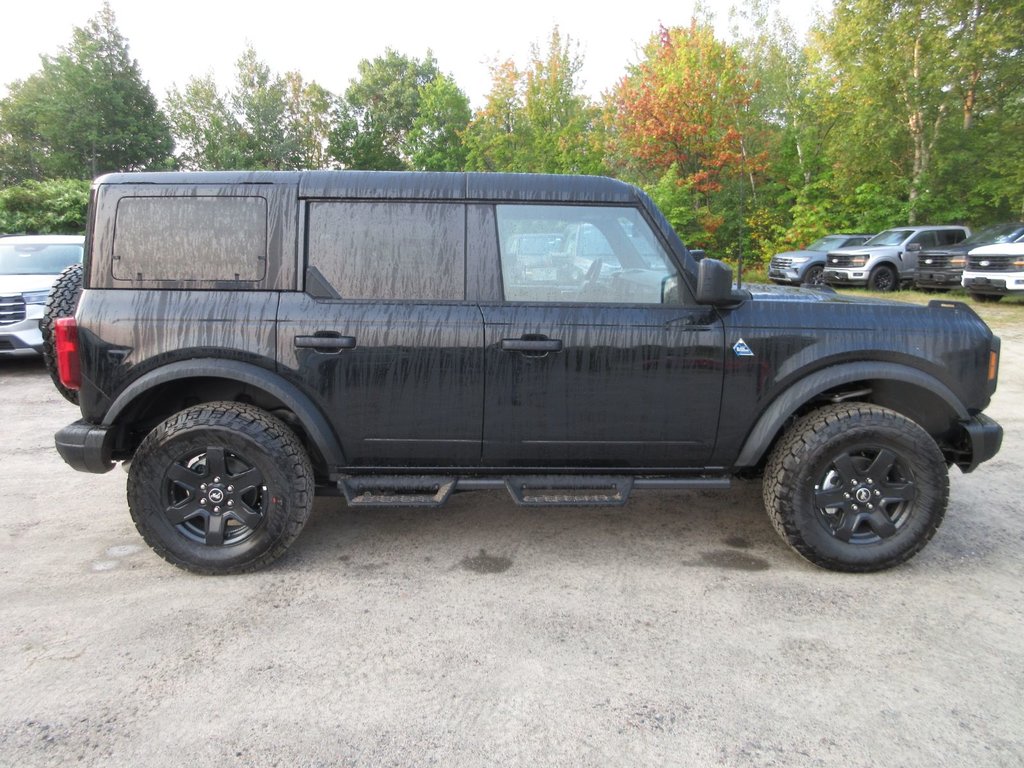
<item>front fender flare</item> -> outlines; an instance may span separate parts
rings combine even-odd
[[[278,400],[296,416],[308,436],[330,469],[346,465],[340,443],[328,421],[312,401],[295,386],[274,373],[251,363],[229,360],[196,359],[171,363],[147,373],[127,386],[117,397],[107,411],[102,422],[102,426],[114,426],[122,413],[141,396],[154,387],[174,381],[195,378],[216,378],[242,383],[261,390]]]
[[[853,362],[833,366],[819,370],[801,379],[782,392],[761,415],[745,442],[735,463],[735,467],[752,467],[758,464],[787,419],[801,407],[822,393],[840,386],[858,381],[882,379],[910,384],[927,390],[945,401],[961,420],[968,420],[970,416],[963,404],[947,386],[930,375],[914,368],[896,363],[868,362]]]

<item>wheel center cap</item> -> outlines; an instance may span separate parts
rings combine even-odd
[[[211,488],[208,493],[208,497],[210,501],[215,504],[219,504],[224,500],[225,496],[224,491],[220,488]]]
[[[871,498],[871,491],[865,487],[861,487],[856,490],[854,494],[855,499],[860,503],[864,503],[868,502]]]

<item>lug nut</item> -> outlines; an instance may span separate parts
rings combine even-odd
[[[874,493],[875,496],[880,496],[881,494],[879,490],[875,490]]]
[[[200,485],[200,489],[202,490],[206,490],[207,488],[207,484],[203,483]]]
[[[214,483],[220,483],[221,479],[219,476],[214,478]]]
[[[214,513],[219,513],[221,510],[220,506],[215,506],[213,509]]]
[[[234,501],[232,500],[228,500],[227,505],[229,507],[235,506],[234,505]]]
[[[855,511],[859,510],[859,506],[857,504],[853,504],[851,508]]]
[[[868,503],[867,506],[867,507],[869,510],[873,510],[873,508],[874,508],[872,504]]]
[[[199,503],[204,506],[207,504],[207,500],[206,498],[202,498]]]
[[[851,495],[848,493],[844,493],[844,498],[849,499],[851,498]]]
[[[231,491],[232,493],[234,489],[232,485],[228,485],[226,490],[230,493]]]

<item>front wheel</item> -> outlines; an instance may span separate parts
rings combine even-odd
[[[998,302],[1004,297],[1000,294],[989,294],[971,293],[970,295],[972,299],[982,303],[993,303]]]
[[[133,521],[148,544],[162,557],[180,567],[202,574],[229,574],[256,570],[279,558],[298,535],[311,512],[314,490],[313,473],[305,450],[292,431],[283,422],[258,408],[234,402],[213,402],[183,410],[155,428],[141,443],[129,467],[128,502]]]
[[[825,286],[824,273],[824,269],[822,265],[812,265],[806,272],[803,278],[803,284],[811,286]]]
[[[948,499],[948,476],[945,460],[933,439],[920,426],[892,410],[868,404],[854,403],[824,407],[802,418],[781,438],[765,467],[764,503],[776,530],[797,553],[816,565],[838,571],[865,572],[881,570],[906,561],[926,545],[942,522]]]
[[[897,276],[893,267],[886,264],[882,264],[875,268],[870,274],[868,280],[868,287],[872,290],[880,292],[888,292],[896,290],[899,286]]]

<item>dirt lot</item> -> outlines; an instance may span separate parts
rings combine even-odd
[[[638,493],[624,510],[523,510],[499,493],[463,494],[438,511],[350,511],[340,500],[319,500],[311,522],[285,560],[263,573],[237,578],[196,578],[165,563],[145,548],[126,511],[123,471],[95,477],[70,471],[52,449],[53,432],[78,416],[54,391],[40,363],[0,361],[0,417],[4,438],[0,494],[6,501],[0,544],[0,765],[477,766],[678,765],[769,766],[1024,766],[1024,597],[1019,477],[1024,436],[1024,314],[1002,308],[992,322],[1003,337],[1002,384],[989,413],[1007,429],[1002,453],[969,477],[953,470],[950,512],[932,544],[910,564],[888,573],[856,577],[817,570],[789,552],[766,521],[756,482],[737,483],[729,493]]]

